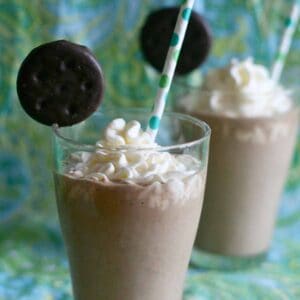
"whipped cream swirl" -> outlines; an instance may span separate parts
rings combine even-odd
[[[269,72],[263,65],[254,64],[252,57],[242,61],[234,60],[226,67],[214,70],[209,73],[204,80],[200,93],[200,100],[198,94],[191,97],[188,106],[188,110],[196,110],[200,112],[207,112],[237,117],[248,117],[271,116],[286,112],[292,108],[291,93],[272,80]]]
[[[131,121],[127,123],[122,119],[115,119],[106,128],[103,140],[97,142],[95,152],[81,152],[73,153],[67,167],[67,174],[78,178],[82,178],[105,182],[111,181],[132,182],[142,184],[147,184],[158,181],[163,183],[174,179],[178,180],[194,174],[199,170],[200,162],[191,156],[182,154],[180,155],[174,155],[167,152],[162,152],[155,150],[156,145],[152,140],[151,136],[146,132],[142,130],[139,122],[135,121]],[[119,151],[111,151],[107,149],[117,148]]]

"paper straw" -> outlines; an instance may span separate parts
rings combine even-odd
[[[163,114],[167,98],[173,78],[180,52],[184,39],[186,31],[192,10],[194,0],[183,0],[180,9],[174,31],[171,40],[169,49],[167,55],[163,70],[159,82],[159,87],[154,104],[154,106],[148,124],[147,132],[151,135],[154,141],[158,131],[161,118]]]
[[[299,1],[296,1],[293,6],[290,16],[286,19],[285,29],[277,57],[273,66],[272,73],[272,79],[276,82],[278,82],[281,76],[281,75],[285,62],[287,56],[290,48],[293,36],[299,19],[299,15],[300,11]]]

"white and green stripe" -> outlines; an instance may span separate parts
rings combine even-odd
[[[194,2],[194,0],[183,0],[180,9],[176,24],[170,43],[170,45],[166,59],[162,73],[159,81],[158,90],[151,115],[148,124],[147,132],[150,133],[154,140],[158,131],[161,118],[163,114],[167,98],[174,75],[178,59],[183,42],[189,20]]]
[[[296,29],[299,18],[300,11],[300,7],[299,0],[294,3],[290,16],[286,19],[285,24],[285,29],[278,53],[274,64],[272,70],[272,79],[277,82],[280,80],[281,75],[285,62],[287,56],[290,48],[293,37],[294,34]]]

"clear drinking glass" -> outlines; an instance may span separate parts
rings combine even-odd
[[[193,101],[199,101],[212,97],[212,92],[199,91],[182,100],[185,106],[177,109],[203,120],[208,123],[212,130],[210,154],[204,203],[192,260],[194,265],[207,268],[232,269],[247,267],[255,265],[263,260],[270,246],[281,197],[294,151],[297,136],[299,111],[296,105],[288,111],[283,113],[267,116],[254,117],[230,116],[220,113],[208,113],[188,109],[188,102]],[[248,96],[262,98],[271,96],[257,93]],[[235,97],[229,92],[222,97]]]
[[[96,113],[83,123],[67,128],[54,128],[55,144],[55,169],[54,173],[59,217],[69,262],[75,300],[114,300],[118,299],[127,300],[178,300],[182,299],[183,285],[196,233],[201,211],[206,175],[209,148],[210,130],[205,123],[187,115],[172,113],[165,113],[162,119],[157,141],[160,146],[144,149],[119,147],[114,149],[101,148],[102,153],[113,155],[125,154],[142,155],[147,151],[160,153],[167,152],[177,156],[188,155],[193,157],[197,163],[189,167],[191,172],[186,177],[170,180],[163,183],[155,181],[145,184],[139,184],[127,182],[100,182],[96,180],[73,178],[65,173],[67,163],[71,156],[79,153],[96,151],[95,143],[103,137],[104,129],[112,119],[123,117],[126,121],[137,120],[146,128],[149,113],[144,110],[114,110]]]

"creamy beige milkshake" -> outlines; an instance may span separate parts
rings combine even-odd
[[[133,121],[127,123],[122,119],[116,119],[107,126],[104,137],[92,151],[73,151],[64,156],[61,166],[55,174],[58,212],[69,259],[75,299],[104,300],[155,300],[159,299],[180,300],[182,296],[184,280],[196,233],[201,210],[206,174],[208,132],[201,128],[203,141],[197,146],[184,146],[179,152],[175,148],[168,151],[160,150],[141,129],[139,122]],[[180,138],[184,142],[184,128]],[[174,119],[175,125],[180,123]]]
[[[17,91],[22,107],[29,116],[40,123],[53,127],[54,137],[55,166],[54,175],[59,217],[70,265],[74,297],[77,300],[178,300],[182,299],[184,279],[195,238],[201,212],[206,175],[210,129],[205,123],[186,115],[167,112],[161,117],[176,65],[173,55],[169,57],[158,88],[158,98],[155,102],[153,112],[146,110],[110,110],[104,109],[104,113],[96,112],[103,98],[104,86],[103,74],[95,56],[87,47],[63,40],[59,40],[40,45],[33,49],[22,62],[17,79]],[[179,33],[184,35],[189,15],[179,13]],[[170,48],[175,55],[180,50],[182,39]],[[191,3],[183,3],[182,11],[186,10]],[[148,127],[148,131],[141,130]]]
[[[267,70],[262,66],[254,64],[251,58],[241,62],[235,61],[225,68],[216,70],[208,74],[203,83],[203,89],[188,99],[184,99],[184,110],[197,117],[206,121],[212,127],[212,136],[208,174],[208,178],[201,220],[196,240],[196,248],[216,254],[239,257],[252,257],[265,253],[270,245],[281,193],[283,188],[292,156],[296,139],[298,119],[298,109],[292,106],[291,93],[272,81]]]

